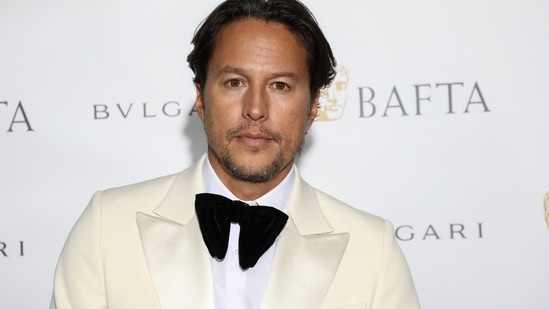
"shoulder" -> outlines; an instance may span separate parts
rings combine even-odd
[[[327,220],[333,228],[335,232],[353,232],[357,234],[376,236],[380,236],[387,232],[387,228],[392,229],[392,225],[388,220],[376,215],[356,208],[320,190],[313,188],[318,200],[320,206]]]
[[[161,197],[164,196],[171,187],[176,177],[182,173],[173,174],[164,176],[118,187],[109,188],[98,192],[101,194],[104,201],[131,200],[136,200],[140,201],[144,200],[153,199],[157,196]]]
[[[342,217],[348,219],[363,221],[369,222],[375,224],[381,224],[386,220],[378,216],[365,211],[360,210],[342,201],[324,192],[317,189],[313,189],[318,199],[320,206],[324,212],[328,217],[335,217],[333,218]]]
[[[87,212],[92,211],[100,213],[102,217],[119,217],[117,218],[127,217],[123,214],[134,214],[139,211],[149,213],[160,204],[172,186],[175,180],[180,173],[177,173],[140,182],[98,191],[94,193],[87,208]]]
[[[357,300],[364,299],[376,308],[419,308],[413,281],[405,258],[394,235],[393,226],[390,221],[380,217],[355,208],[321,191],[314,189],[321,207],[327,220],[333,229],[334,233],[344,233],[349,235],[347,247],[341,261],[329,295],[326,299],[326,304],[339,302],[342,295],[349,295],[353,293]]]

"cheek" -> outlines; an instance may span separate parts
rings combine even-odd
[[[234,95],[230,96],[225,93],[217,91],[216,92],[215,88],[209,90],[205,96],[204,100],[204,104],[205,114],[213,120],[211,121],[226,121],[230,118],[240,115],[240,101],[238,96]]]
[[[279,114],[282,117],[281,122],[282,122],[281,129],[285,130],[287,135],[291,135],[297,137],[304,135],[307,130],[314,119],[310,117],[310,111],[309,107],[304,109],[294,109],[290,111],[286,110],[286,111]]]
[[[228,131],[238,125],[235,120],[239,118],[234,115],[235,111],[230,109],[223,109],[218,106],[214,105],[210,105],[205,108],[205,115],[204,124],[206,132],[209,137],[217,140],[224,139]]]

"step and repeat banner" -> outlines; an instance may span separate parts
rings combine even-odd
[[[548,309],[547,288],[549,284],[549,211],[543,207],[544,196],[549,190],[549,19],[549,1],[438,1],[430,0],[408,1],[308,1],[332,46],[338,61],[338,75],[332,86],[323,93],[321,113],[307,137],[306,146],[298,163],[305,178],[313,185],[358,208],[390,219],[395,224],[395,233],[409,261],[423,309]],[[195,93],[186,60],[193,31],[219,1],[158,0],[76,1],[0,0],[0,308],[48,308],[54,268],[67,234],[95,191],[181,171],[206,151],[201,123],[193,109]]]

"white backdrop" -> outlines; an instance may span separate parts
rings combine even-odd
[[[342,89],[340,116],[315,122],[299,164],[303,175],[314,185],[352,205],[392,220],[409,262],[424,309],[547,308],[547,287],[549,283],[549,231],[543,215],[542,197],[549,189],[549,104],[546,91],[549,84],[549,1],[439,1],[429,0],[407,1],[310,1],[305,2],[316,15],[333,48],[340,65],[347,68],[348,83]],[[219,1],[156,0],[76,1],[47,0],[0,0],[0,308],[45,308],[49,305],[54,267],[65,238],[94,191],[176,172],[186,167],[206,150],[201,126],[195,114],[190,115],[194,97],[191,74],[185,61],[195,27]]]

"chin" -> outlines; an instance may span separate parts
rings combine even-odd
[[[255,183],[261,183],[266,182],[276,177],[282,170],[284,166],[284,162],[281,156],[276,156],[270,158],[264,157],[259,158],[259,155],[251,156],[246,155],[238,156],[239,155],[229,157],[221,158],[221,163],[230,174],[233,177],[240,180]]]

